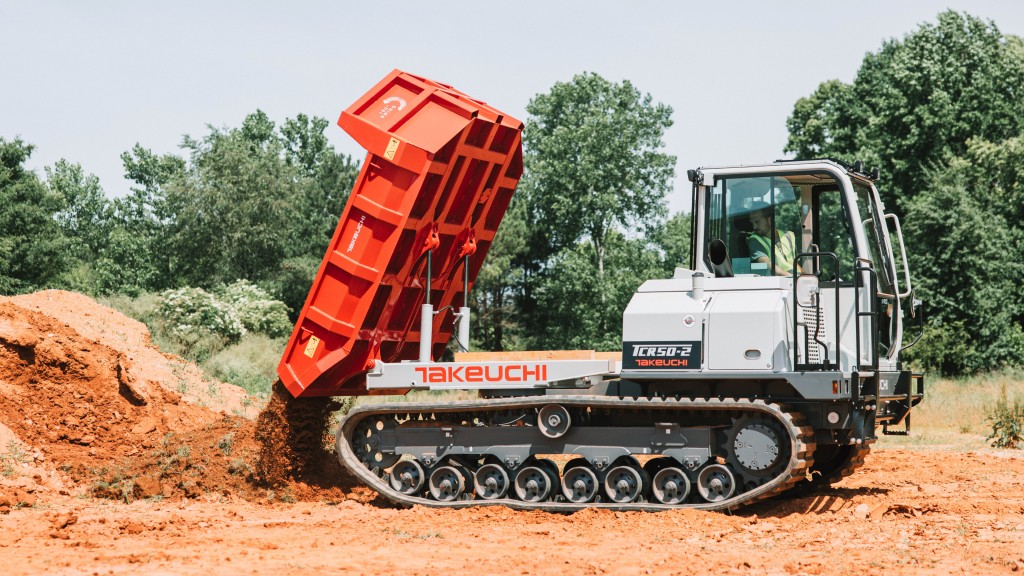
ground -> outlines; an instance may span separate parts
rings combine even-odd
[[[247,401],[233,387],[203,379],[180,360],[155,353],[143,328],[79,295],[51,292],[0,301],[0,551],[4,574],[438,574],[467,573],[558,574],[875,574],[1024,573],[1024,451],[987,449],[982,436],[954,431],[940,438],[882,440],[856,474],[812,496],[773,499],[730,514],[685,510],[657,513],[629,513],[588,510],[569,515],[514,511],[499,507],[448,510],[395,508],[361,487],[325,481],[322,473],[269,485],[254,475],[260,448]]]

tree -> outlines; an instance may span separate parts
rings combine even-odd
[[[165,240],[169,224],[173,217],[167,206],[167,188],[184,178],[186,164],[184,159],[173,154],[159,155],[137,144],[130,150],[121,154],[126,179],[135,182],[130,194],[113,200],[112,207],[110,242],[102,249],[97,262],[97,271],[101,293],[124,293],[135,295],[141,290],[159,290],[175,285],[168,265],[172,258]]]
[[[690,257],[691,245],[691,234],[692,214],[680,212],[672,216],[665,224],[660,233],[656,236],[657,242],[664,254],[664,268],[670,275],[676,267],[691,267]]]
[[[537,288],[542,320],[538,324],[537,342],[550,349],[590,349],[610,351],[621,350],[622,314],[639,285],[650,278],[662,276],[662,265],[657,250],[644,240],[625,238],[620,232],[614,231],[607,236],[608,267],[603,277],[596,274],[596,258],[592,247],[585,241],[561,251],[553,260],[550,273]]]
[[[664,199],[674,175],[675,158],[662,152],[664,131],[672,125],[670,106],[654,102],[649,94],[642,95],[628,80],[616,85],[593,73],[576,75],[570,83],[555,83],[549,93],[536,96],[527,106],[529,117],[524,135],[524,177],[519,189],[528,198],[528,211],[534,230],[533,254],[542,258],[574,245],[585,237],[594,248],[600,273],[603,267],[607,237],[617,226],[640,233],[652,231],[665,213]]]
[[[358,163],[349,156],[336,153],[323,133],[329,124],[325,119],[300,114],[295,118],[286,120],[281,127],[280,132],[286,163],[299,169],[301,175],[307,179],[308,190],[298,198],[300,204],[296,207],[302,215],[302,228],[297,230],[299,236],[294,240],[306,246],[297,252],[323,255],[359,173]]]
[[[523,196],[530,241],[518,263],[524,273],[519,307],[534,327],[544,321],[569,321],[561,317],[542,320],[538,315],[535,290],[548,274],[580,274],[585,261],[592,263],[598,306],[611,306],[614,296],[605,277],[610,238],[624,229],[633,237],[653,233],[663,220],[666,210],[664,200],[674,173],[675,158],[662,152],[664,131],[671,126],[671,107],[655,102],[649,94],[642,94],[628,81],[613,83],[593,73],[584,73],[565,83],[556,83],[548,93],[536,96],[527,106],[529,115],[524,136],[524,175],[517,193]],[[565,260],[557,270],[547,268],[562,250],[578,250],[582,240],[594,255],[588,260]],[[616,328],[603,320],[584,336],[600,340]],[[550,346],[538,332],[533,340],[536,347]]]
[[[522,285],[522,268],[518,266],[527,256],[526,251],[528,234],[526,222],[526,204],[518,194],[513,199],[501,223],[474,284],[471,294],[472,305],[475,313],[475,327],[472,333],[473,347],[496,351],[520,349],[524,343],[525,329],[521,315],[517,309],[517,298]]]
[[[201,139],[185,138],[182,146],[189,154],[189,162],[181,179],[172,181],[166,189],[167,212],[172,216],[167,225],[165,240],[169,253],[169,273],[178,284],[207,288],[241,279],[258,281],[268,279],[288,254],[290,231],[301,215],[296,211],[296,199],[300,196],[299,177],[296,169],[284,162],[282,144],[276,136],[274,123],[260,110],[244,119],[241,129],[210,129],[210,133]]]
[[[96,176],[85,173],[80,164],[72,163],[62,159],[53,166],[45,169],[48,187],[52,193],[61,199],[62,207],[55,216],[56,220],[69,244],[70,269],[60,283],[70,289],[92,294],[98,293],[95,262],[100,252],[109,242],[111,229],[111,205],[105,196]]]
[[[867,54],[851,86],[834,80],[822,83],[813,95],[798,101],[787,123],[790,135],[785,149],[800,158],[831,156],[864,160],[866,165],[882,167],[882,189],[887,205],[897,209],[923,189],[929,168],[943,165],[966,152],[968,139],[977,138],[998,142],[1021,133],[1024,123],[1024,48],[1020,38],[1002,35],[994,23],[952,11],[940,13],[937,24],[922,24],[918,30],[901,40],[886,41],[878,52]]]
[[[906,228],[911,245],[920,249],[910,251],[909,258],[916,276],[916,289],[926,298],[928,323],[927,338],[911,352],[923,364],[947,374],[981,371],[1024,363],[1024,298],[1019,289],[1020,278],[1024,278],[1024,265],[1019,256],[1024,248],[1024,232],[1019,224],[1011,225],[1007,219],[1005,205],[990,201],[996,196],[989,184],[997,172],[982,159],[993,152],[991,143],[973,143],[966,158],[958,158],[936,173],[930,184],[909,203]],[[985,174],[987,178],[979,179],[978,174]]]
[[[0,293],[9,294],[30,291],[48,285],[66,271],[69,263],[68,244],[55,218],[62,207],[62,198],[44,185],[34,173],[25,169],[24,164],[31,155],[34,147],[18,139],[10,141],[0,138]]]
[[[48,186],[52,192],[63,200],[63,207],[56,215],[56,220],[73,246],[72,250],[81,258],[91,260],[104,242],[109,232],[110,206],[99,183],[99,179],[94,175],[85,173],[80,164],[61,159],[54,166],[45,168]]]
[[[124,287],[158,289],[188,286],[210,289],[242,279],[258,282],[296,311],[302,304],[357,174],[356,163],[349,157],[335,152],[322,133],[329,123],[322,119],[303,115],[285,121],[280,128],[259,109],[235,128],[209,128],[209,133],[197,139],[186,135],[181,146],[187,157],[159,156],[139,145],[122,155],[128,178],[138,183],[131,196],[116,204],[115,219],[117,225],[146,239],[145,258],[121,260],[111,257],[133,248],[124,236],[106,252],[104,279],[117,278],[119,263],[138,268]]]

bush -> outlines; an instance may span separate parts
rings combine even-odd
[[[282,301],[272,299],[268,293],[258,286],[246,280],[239,280],[232,284],[222,287],[215,291],[216,297],[234,311],[241,323],[247,331],[266,335],[272,338],[288,336],[293,328],[288,315],[289,309]]]
[[[995,448],[1024,448],[1024,401],[1017,397],[1011,405],[1005,398],[998,401],[994,408],[990,413],[988,419],[992,424],[992,433],[987,437]]]
[[[208,334],[217,335],[231,342],[237,341],[246,331],[234,306],[221,301],[213,295],[200,288],[185,287],[185,288],[166,290],[160,294],[161,299],[158,311],[168,324],[171,332],[180,337],[188,339],[202,339]]]

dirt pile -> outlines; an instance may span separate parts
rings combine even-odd
[[[243,416],[251,416],[258,404],[237,387],[205,378],[196,366],[157,351],[145,326],[84,296],[68,292],[48,291],[14,298],[0,298],[0,464],[0,510],[33,504],[39,495],[74,492],[125,500],[154,496],[195,498],[206,495],[266,498],[265,484],[298,498],[344,498],[350,486],[337,484],[338,472],[333,455],[325,454],[323,435],[333,402],[288,402],[287,392],[279,390],[259,421],[269,428],[257,438],[257,424]],[[261,449],[259,441],[263,441],[260,475],[252,474]]]

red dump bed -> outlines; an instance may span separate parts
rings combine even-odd
[[[463,257],[470,254],[469,283],[474,281],[522,174],[521,122],[444,84],[395,70],[343,113],[337,123],[369,151],[277,370],[281,379],[293,396],[366,395],[365,372],[376,358],[389,362],[418,359],[420,305],[425,302],[426,250],[432,249],[431,301],[436,310],[462,306],[464,290]],[[454,317],[451,308],[434,315],[432,357],[441,356],[453,331]]]

